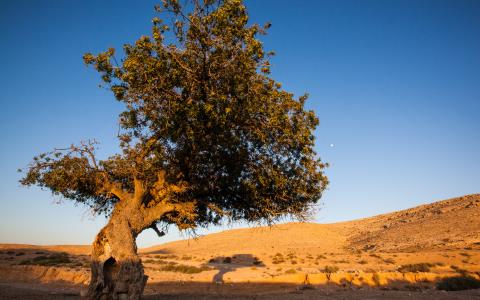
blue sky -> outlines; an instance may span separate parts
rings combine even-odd
[[[273,25],[268,36],[263,38],[265,48],[276,51],[272,76],[297,95],[309,92],[308,107],[315,110],[322,121],[317,131],[317,151],[331,166],[327,171],[331,184],[321,201],[323,206],[314,219],[320,222],[334,222],[369,216],[480,191],[480,1],[413,1],[346,1],[271,1],[246,1],[252,22],[263,23],[271,21]],[[19,187],[17,168],[25,166],[35,154],[90,138],[101,141],[101,155],[105,156],[116,152],[117,115],[122,108],[108,91],[98,88],[99,76],[83,64],[81,57],[87,51],[98,52],[110,47],[118,48],[149,32],[155,1],[54,1],[1,1],[0,6],[1,107],[0,204],[0,242],[51,244],[89,244],[106,220],[102,217],[92,218],[88,211],[67,201],[58,206],[48,191]],[[141,247],[183,237],[173,229],[168,236],[160,240],[151,232],[143,233],[137,241]],[[212,228],[210,232],[224,229]]]

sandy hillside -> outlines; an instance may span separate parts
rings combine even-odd
[[[228,298],[245,299],[254,295],[269,299],[314,299],[320,296],[330,299],[404,299],[413,296],[417,299],[480,299],[480,289],[460,292],[448,292],[436,290],[440,283],[451,287],[450,278],[468,279],[468,288],[480,283],[480,194],[451,199],[396,212],[358,220],[333,224],[291,223],[267,227],[230,230],[189,240],[173,242],[140,250],[149,282],[146,292],[152,300],[159,294],[167,299],[187,299],[194,296],[218,299]],[[13,299],[9,296],[2,298],[1,294],[16,295],[28,287],[28,293],[33,293],[32,299],[45,299],[42,293],[54,291],[72,296],[89,282],[88,246],[58,246],[0,245],[0,299]]]
[[[372,251],[393,252],[398,251],[413,252],[478,246],[480,239],[480,194],[476,194],[437,202],[396,212],[348,222],[329,224],[303,223],[291,223],[265,227],[230,230],[205,236],[190,240],[173,242],[141,250],[145,252],[171,253],[182,254],[200,254],[211,253],[211,255],[233,253],[268,253],[274,251],[341,252]]]

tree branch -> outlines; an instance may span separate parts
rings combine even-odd
[[[165,233],[164,231],[160,231],[157,227],[155,223],[153,223],[149,228],[153,229],[156,233],[159,236],[157,237],[162,237],[166,234]]]
[[[197,202],[193,201],[182,203],[176,203],[174,204],[163,201],[152,207],[144,209],[144,219],[146,224],[151,224],[157,221],[163,216],[168,213],[175,211],[182,213],[186,213],[185,214],[194,210],[196,203]]]

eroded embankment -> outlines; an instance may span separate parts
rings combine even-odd
[[[396,272],[375,272],[371,273],[358,271],[360,272],[311,273],[313,274],[301,273],[273,276],[270,278],[251,278],[250,280],[238,279],[234,276],[224,279],[223,283],[280,283],[303,285],[312,285],[316,286],[329,285],[336,285],[346,287],[354,286],[359,287],[388,287],[401,289],[413,285],[433,285],[443,279],[451,277],[457,277],[458,274],[450,273],[440,274],[442,273],[419,272],[415,273],[411,272],[406,273]],[[88,285],[90,278],[90,272],[85,269],[77,269],[57,267],[35,266],[0,266],[0,280],[10,282],[26,282],[55,283],[73,285]],[[480,280],[479,274],[469,274],[470,277]]]

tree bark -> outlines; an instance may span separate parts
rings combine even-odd
[[[135,239],[139,232],[133,228],[128,220],[128,218],[114,212],[109,222],[98,234],[93,244],[91,270],[91,280],[87,295],[90,300],[140,300],[148,277],[144,275],[144,270],[137,252]]]

